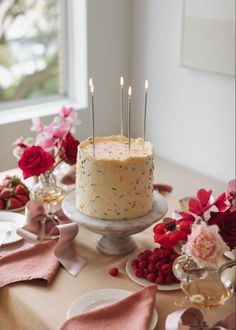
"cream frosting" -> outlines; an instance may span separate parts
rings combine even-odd
[[[92,139],[90,138],[82,142],[78,148],[76,175],[76,207],[83,213],[100,219],[119,220],[130,219],[142,216],[149,212],[152,208],[153,200],[153,145],[149,142],[143,143],[143,139],[140,138],[131,140],[131,151],[128,150],[128,141],[126,137],[120,136],[111,136],[109,137],[96,137],[95,142],[95,156],[93,156],[93,150]]]

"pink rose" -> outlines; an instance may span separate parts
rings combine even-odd
[[[191,233],[188,237],[188,241],[183,247],[183,252],[192,257],[195,262],[200,266],[209,266],[213,267],[217,265],[217,259],[222,256],[225,251],[230,250],[226,244],[218,233],[219,229],[216,225],[208,226],[204,221],[199,224],[193,224]]]

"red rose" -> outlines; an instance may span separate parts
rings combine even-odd
[[[229,211],[231,210],[228,210],[224,212],[211,212],[210,214],[210,218],[207,223],[209,225],[217,225],[219,228],[219,232],[222,238],[228,245],[232,250],[236,245],[236,211],[232,212]]]
[[[71,165],[75,164],[76,163],[77,151],[78,145],[80,144],[79,140],[77,140],[72,136],[70,132],[68,133],[67,133],[66,137],[62,142],[59,154],[60,158],[67,163]]]
[[[182,219],[178,220],[170,219],[169,221],[161,223],[156,225],[153,230],[154,232],[154,241],[159,244],[163,247],[167,249],[174,248],[172,247],[176,246],[179,241],[187,241],[187,237],[191,232],[191,226],[194,221],[194,218],[190,219]]]
[[[24,179],[25,179],[32,176],[38,176],[52,168],[53,165],[55,160],[53,156],[49,153],[44,151],[43,147],[37,146],[33,146],[25,149],[18,163],[19,168],[23,171],[23,175]]]

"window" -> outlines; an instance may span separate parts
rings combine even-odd
[[[87,96],[86,88],[87,84],[86,41],[86,0],[0,0],[0,123],[25,119],[40,115],[51,114],[59,110],[60,105],[72,105],[78,108],[87,106]]]

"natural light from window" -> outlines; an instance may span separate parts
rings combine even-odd
[[[60,1],[54,0],[32,0],[16,1],[2,0],[0,4],[0,102],[10,102],[34,99],[45,97],[60,95],[64,93],[64,84],[62,55],[61,46],[62,39],[61,30],[61,10]]]
[[[0,0],[0,124],[4,124],[57,113],[61,106],[71,106],[77,109],[84,109],[88,107],[87,88],[87,41],[86,0]]]

